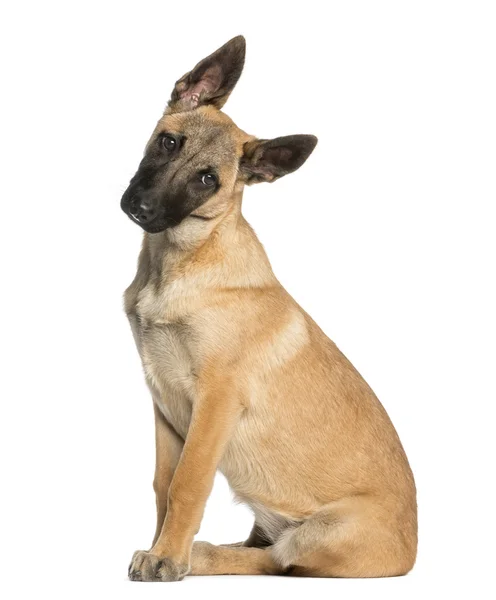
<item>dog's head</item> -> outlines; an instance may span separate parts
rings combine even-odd
[[[145,154],[121,201],[121,207],[127,215],[149,233],[156,233],[177,225],[187,218],[193,219],[210,220],[222,215],[229,205],[237,187],[262,181],[273,181],[299,168],[312,152],[317,142],[316,136],[296,135],[267,140],[258,139],[243,132],[221,110],[241,75],[245,56],[245,39],[239,35],[199,63],[188,73],[176,82],[171,98],[146,147]]]

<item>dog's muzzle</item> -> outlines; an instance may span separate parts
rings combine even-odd
[[[150,200],[136,195],[129,204],[128,213],[131,218],[142,225],[149,225],[154,221],[158,214],[158,212]]]
[[[131,186],[124,194],[121,200],[121,207],[131,220],[139,225],[146,231],[153,232],[165,229],[166,225],[162,222],[165,216],[162,209],[149,191],[141,189],[133,189]]]

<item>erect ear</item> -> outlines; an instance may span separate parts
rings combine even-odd
[[[294,135],[290,136],[280,137],[270,140],[256,140],[245,143],[244,152],[240,162],[240,171],[247,184],[257,183],[263,181],[272,182],[281,177],[298,169],[306,160],[314,149],[318,140],[314,135]]]
[[[240,77],[244,64],[246,43],[243,36],[236,36],[209,56],[201,61],[189,72],[176,82],[169,104],[169,110],[173,112],[194,109],[201,105],[210,104],[220,109],[225,103]]]

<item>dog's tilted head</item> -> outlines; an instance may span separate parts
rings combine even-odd
[[[177,225],[187,218],[206,220],[215,219],[227,210],[236,187],[262,181],[273,181],[299,168],[312,152],[318,139],[309,135],[296,135],[267,140],[258,139],[243,132],[221,110],[241,75],[245,56],[245,39],[239,35],[199,63],[176,83],[168,105],[149,141],[138,170],[121,200],[121,207],[127,215],[149,233],[156,233]]]

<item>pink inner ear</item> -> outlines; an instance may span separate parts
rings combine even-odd
[[[190,100],[193,106],[197,106],[202,95],[207,97],[211,96],[217,92],[221,86],[222,80],[222,71],[219,65],[214,65],[206,70],[199,81],[181,93],[180,97],[183,99]]]

